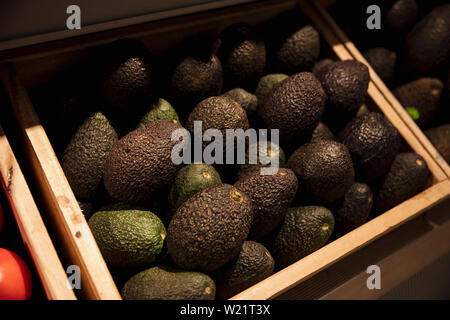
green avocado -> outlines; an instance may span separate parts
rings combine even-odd
[[[139,122],[138,127],[143,126],[153,121],[158,120],[165,120],[170,121],[174,123],[179,123],[180,121],[176,111],[168,101],[162,98],[159,98],[157,103],[153,104],[148,112],[143,116]]]
[[[256,96],[257,95],[252,94],[241,88],[235,88],[224,93],[224,95],[229,97],[231,98],[240,104],[242,108],[246,111],[248,117],[249,116],[253,114],[254,114],[257,108],[258,104],[258,100]]]
[[[265,98],[270,91],[275,85],[289,77],[285,74],[269,74],[264,76],[259,80],[257,87],[255,91],[255,94],[258,100],[258,106],[262,105]]]

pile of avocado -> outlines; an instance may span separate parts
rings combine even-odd
[[[422,190],[427,182],[429,168],[421,156],[401,147],[402,140],[398,131],[382,114],[370,111],[365,105],[369,76],[368,67],[354,60],[336,61],[321,58],[319,33],[296,11],[282,14],[262,27],[242,23],[230,26],[215,39],[190,39],[161,56],[153,56],[141,42],[130,39],[119,40],[100,49],[96,55],[69,70],[33,95],[66,176],[85,216],[102,254],[114,277],[124,299],[227,299],[319,249],[332,239],[351,231],[378,214],[388,210]],[[280,165],[273,175],[262,175],[260,169],[271,164],[247,162],[233,165],[197,163],[178,165],[171,160],[171,153],[176,143],[171,138],[173,131],[184,127],[192,131],[194,121],[203,120],[203,129],[279,129],[280,143],[257,144],[256,148]]]
[[[357,6],[336,8],[335,17],[349,33],[351,39],[363,53],[365,58],[384,82],[390,88],[397,99],[416,123],[420,127],[445,160],[450,164],[450,120],[449,116],[450,94],[450,4],[444,0],[392,0],[388,1],[360,1]],[[381,30],[369,30],[363,27],[363,21],[346,19],[349,14],[360,12],[370,4],[376,4],[380,6],[381,16]],[[361,27],[356,27],[357,23],[361,23]]]

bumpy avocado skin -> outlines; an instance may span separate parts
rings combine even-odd
[[[169,254],[175,263],[183,269],[207,272],[216,270],[232,259],[238,253],[250,230],[252,222],[252,206],[251,199],[241,191],[229,184],[219,184],[203,190],[189,199],[178,208],[169,225],[167,242]]]
[[[186,123],[186,128],[193,133],[194,131],[194,121],[202,121],[202,128],[203,132],[209,129],[219,129],[225,137],[226,129],[240,129],[247,130],[249,127],[248,119],[245,111],[236,101],[226,96],[213,96],[215,97],[210,97],[200,102],[191,112]]]
[[[343,143],[349,150],[352,156],[357,178],[363,181],[371,181],[379,177],[388,171],[392,163],[400,148],[401,139],[398,130],[381,114],[370,112],[359,117],[355,118],[341,131],[339,135]]]
[[[421,128],[427,127],[434,119],[435,114],[439,106],[439,102],[443,92],[444,85],[438,78],[420,78],[411,82],[410,82],[396,88],[392,91],[393,93],[402,105],[410,114],[416,122]]]
[[[318,200],[324,203],[331,203],[344,196],[347,191],[354,182],[355,174],[351,156],[347,147],[340,143],[328,140],[318,140],[303,145],[294,152],[290,157],[288,161],[288,167],[295,172],[299,179],[300,185],[300,189],[307,190]]]
[[[263,104],[258,110],[258,114],[264,121],[269,129],[279,129],[280,141],[306,136],[312,132],[317,125],[324,110],[326,97],[325,92],[319,82],[313,74],[308,72],[302,72],[291,76],[278,84],[270,91]]]
[[[122,298],[126,300],[214,300],[215,296],[216,288],[214,281],[208,275],[197,272],[191,272],[159,266],[156,266],[139,273],[130,278],[125,284],[121,291]]]
[[[372,67],[380,78],[386,83],[389,83],[393,78],[396,70],[397,58],[397,54],[394,52],[382,47],[378,47],[376,48],[372,48],[364,52],[364,57]]]
[[[259,80],[257,87],[255,91],[255,95],[257,96],[258,102],[258,106],[262,105],[265,98],[270,91],[275,85],[289,77],[285,74],[269,74],[264,76]]]
[[[61,165],[68,181],[75,195],[79,198],[85,200],[92,200],[96,195],[104,173],[106,161],[109,153],[118,139],[118,135],[105,116],[101,112],[96,112],[89,117],[79,128],[71,139],[64,152],[61,159]]]
[[[277,70],[284,73],[291,74],[303,71],[308,71],[312,68],[320,53],[320,38],[318,32],[310,25],[306,25],[288,37],[284,42],[276,54]]]
[[[445,160],[450,164],[450,124],[446,124],[437,127],[426,130],[425,133],[426,135]]]
[[[315,63],[312,69],[312,73],[317,77],[317,76],[320,71],[322,67],[324,67],[329,64],[334,62],[333,60],[326,58],[321,60],[320,60]]]
[[[261,175],[260,172],[254,172],[237,181],[234,186],[245,193],[251,198],[253,209],[253,220],[252,227],[250,231],[249,238],[255,239],[263,237],[278,226],[283,219],[296,194],[298,187],[298,181],[293,171],[289,169],[280,168],[276,174],[268,175]]]
[[[217,41],[218,51],[218,55],[223,64],[225,81],[228,88],[231,84],[235,87],[239,87],[250,90],[254,90],[255,85],[263,73],[266,65],[266,48],[264,40],[260,37],[250,25],[243,23],[239,23],[230,26],[220,35]]]
[[[178,207],[196,193],[208,187],[222,183],[219,173],[215,170],[213,166],[203,163],[194,163],[186,166],[179,170],[172,185],[169,195],[169,202],[171,206],[172,215],[178,208]]]
[[[368,68],[360,62],[355,60],[345,60],[331,63],[321,68],[319,72],[317,72],[317,77],[326,93],[327,97],[327,106],[342,112],[350,112],[355,110],[358,108],[364,103],[370,79]]]
[[[288,210],[281,228],[277,234],[271,248],[271,252],[275,260],[277,266],[281,268],[289,265],[297,261],[322,247],[332,234],[334,226],[334,218],[332,213],[324,207],[316,206],[306,206],[304,207],[295,207]]]
[[[119,203],[114,205],[108,206],[95,213],[89,220],[89,226],[105,261],[110,267],[123,268],[137,267],[150,264],[155,261],[162,250],[166,236],[166,230],[160,219],[153,213],[142,208],[122,203]]]
[[[245,241],[238,256],[216,271],[217,298],[222,299],[227,299],[241,292],[271,275],[274,269],[274,260],[269,251],[262,245],[253,241]]]
[[[150,200],[152,197],[152,193],[160,187],[171,184],[176,174],[178,166],[172,161],[171,157],[172,149],[179,142],[171,140],[172,133],[176,130],[183,128],[178,124],[163,120],[155,120],[143,127],[137,129],[128,134],[117,142],[111,150],[107,158],[104,182],[107,191],[114,198],[121,201],[130,202],[141,202]]]
[[[138,127],[143,126],[153,121],[158,120],[165,120],[170,121],[179,124],[180,120],[176,111],[168,101],[162,98],[159,98],[157,103],[153,104],[148,112],[143,116],[139,122]]]
[[[240,104],[242,108],[246,111],[248,117],[249,116],[253,114],[254,114],[256,110],[258,105],[258,101],[257,96],[241,88],[236,88],[228,91],[223,94],[231,98]]]
[[[392,208],[398,204],[410,198],[423,189],[429,175],[429,169],[424,159],[418,154],[411,152],[398,154],[392,164],[391,168],[384,179],[382,180],[381,185],[376,195],[374,205],[374,210],[378,213],[384,212]]]
[[[371,189],[367,184],[355,182],[350,188],[342,199],[339,200],[330,207],[335,216],[335,232],[337,237],[345,234],[360,226],[366,222],[373,206],[373,194]]]
[[[450,4],[446,4],[435,8],[414,26],[405,39],[403,54],[405,61],[405,67],[408,72],[418,75],[427,75],[435,73],[449,67],[450,45]]]

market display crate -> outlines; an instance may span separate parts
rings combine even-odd
[[[58,237],[72,263],[80,266],[82,277],[82,296],[89,299],[120,299],[119,292],[95,242],[91,232],[65,176],[44,128],[28,95],[27,88],[54,78],[57,74],[92,54],[96,47],[125,37],[140,40],[154,53],[161,53],[185,39],[199,34],[214,37],[233,23],[244,22],[254,25],[263,24],[282,12],[290,10],[301,10],[309,19],[324,41],[321,51],[334,60],[354,59],[346,45],[336,37],[335,32],[309,2],[287,0],[279,1],[269,0],[207,12],[114,29],[93,34],[0,52],[1,76],[22,133],[22,143],[39,188],[43,203],[58,229]],[[372,80],[369,84],[367,104],[374,111],[383,113],[398,130],[411,149],[422,156],[426,161],[431,173],[426,189],[415,196],[373,219],[351,232],[329,243],[322,248],[235,296],[231,299],[271,299],[276,297],[403,224],[450,196],[450,182],[435,153],[431,151],[404,120],[402,115],[391,104],[375,83],[371,72]]]
[[[33,281],[40,284],[47,299],[56,300],[72,300],[76,299],[74,292],[70,286],[67,275],[63,267],[38,209],[22,172],[11,148],[8,139],[0,125],[0,181],[1,185],[0,192],[6,194],[6,203],[3,204],[5,213],[11,212],[16,223],[23,243],[32,263],[34,264],[34,269],[38,277],[40,281]],[[20,239],[8,239],[7,243],[16,241],[20,244]],[[8,230],[3,230],[4,233],[8,232],[7,236],[16,236]]]

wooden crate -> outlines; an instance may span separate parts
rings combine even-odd
[[[330,47],[323,50],[329,51],[335,59],[349,59],[351,55],[343,44],[339,42],[317,13],[309,4],[303,1],[285,0],[280,1],[268,0],[240,6],[159,21],[107,31],[100,33],[0,52],[0,64],[3,63],[3,82],[9,94],[14,111],[23,134],[23,145],[40,186],[45,203],[59,226],[60,235],[67,241],[66,249],[75,263],[81,266],[85,279],[89,284],[85,286],[85,297],[93,299],[113,299],[120,298],[114,283],[95,243],[45,132],[28,97],[25,87],[49,80],[59,71],[90,55],[96,46],[125,37],[135,38],[143,42],[155,53],[160,53],[186,38],[198,34],[214,36],[231,24],[244,21],[253,24],[262,24],[281,12],[299,7],[310,19]],[[371,82],[369,88],[369,97],[379,110],[385,114],[405,139],[414,151],[422,155],[426,161],[432,174],[429,187],[421,193],[374,219],[357,229],[239,294],[232,299],[272,299],[322,270],[361,248],[450,196],[450,183],[443,171],[434,158],[405,124],[382,95],[378,93],[376,86]]]
[[[4,191],[10,208],[18,227],[21,237],[34,265],[47,298],[53,300],[75,300],[76,298],[74,293],[54,247],[26,181],[12,151],[7,138],[0,125],[0,179],[1,187],[0,192]]]
[[[377,74],[354,44],[337,24],[326,9],[333,5],[335,1],[317,0],[316,1],[312,0],[312,4],[317,11],[329,30],[333,32],[338,41],[342,42],[352,58],[361,62],[368,66],[372,83],[373,83],[377,90],[379,95],[390,104],[392,109],[411,131],[415,138],[427,151],[436,161],[436,162],[449,179],[450,177],[450,166],[440,154],[422,131],[393,94]]]

